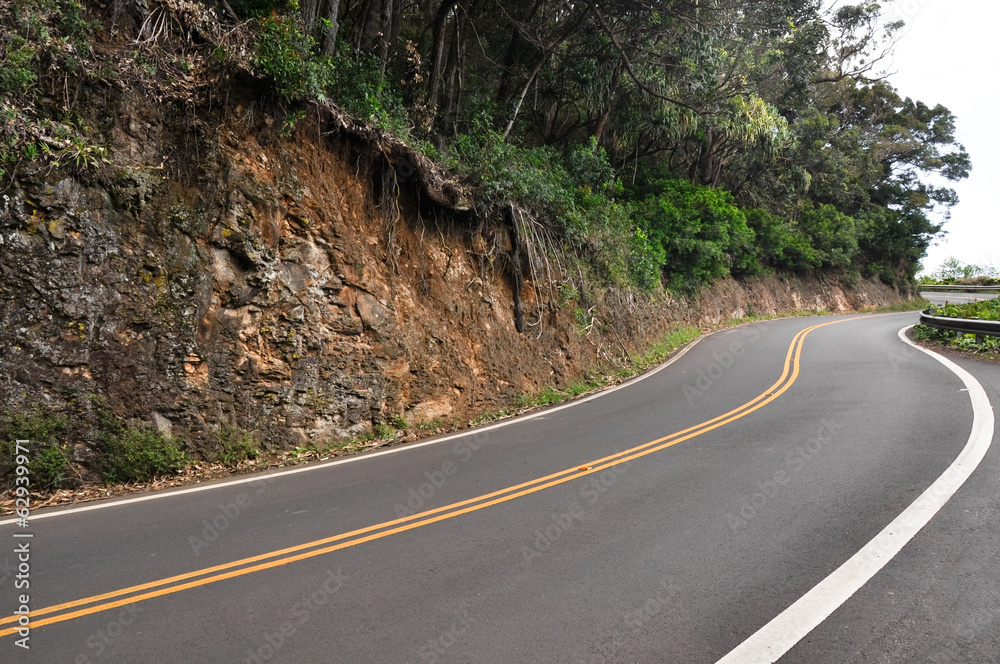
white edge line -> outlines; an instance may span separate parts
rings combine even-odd
[[[255,482],[270,482],[276,478],[328,468],[333,466],[365,460],[380,456],[408,451],[430,445],[434,445],[523,422],[586,403],[638,383],[658,373],[678,360],[702,340],[722,330],[716,330],[692,340],[666,361],[656,367],[614,387],[607,388],[582,399],[577,399],[568,403],[519,416],[480,428],[470,428],[457,433],[423,442],[396,447],[378,452],[366,453],[339,460],[294,467],[273,472],[256,474],[238,479],[144,495],[136,497],[108,502],[99,502],[77,507],[30,515],[29,522],[43,519],[177,496]],[[0,526],[11,524],[17,521],[16,517],[0,521]]]
[[[961,379],[968,390],[974,411],[974,420],[967,444],[957,458],[940,477],[879,534],[847,561],[793,604],[720,660],[716,664],[771,664],[780,658],[845,602],[880,570],[921,530],[971,475],[990,448],[994,432],[994,413],[986,392],[972,375],[947,358],[917,345],[906,338],[905,333],[911,326],[907,326],[897,333],[904,342],[939,361]]]

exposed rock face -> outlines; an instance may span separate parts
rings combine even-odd
[[[96,394],[119,416],[141,418],[185,439],[194,450],[209,444],[223,423],[250,429],[274,447],[356,435],[399,413],[414,421],[459,417],[507,403],[519,393],[580,378],[585,368],[618,359],[621,345],[636,348],[678,323],[700,323],[791,308],[827,308],[834,311],[891,302],[899,296],[886,286],[866,282],[850,291],[834,284],[769,277],[746,283],[723,281],[692,302],[649,300],[618,292],[603,293],[592,314],[599,322],[588,337],[575,330],[571,308],[538,302],[530,288],[525,289],[527,333],[515,332],[511,283],[489,250],[504,252],[500,236],[438,206],[461,198],[453,189],[432,194],[387,168],[388,157],[374,159],[346,139],[318,139],[322,126],[304,121],[292,137],[281,138],[266,117],[247,128],[243,109],[213,115],[209,137],[204,122],[171,124],[134,99],[117,111],[111,151],[120,162],[97,173],[24,172],[0,200],[0,407],[21,409],[37,403],[74,411],[85,419]]]

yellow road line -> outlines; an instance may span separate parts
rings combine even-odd
[[[799,376],[799,361],[805,336],[817,328],[857,319],[853,318],[814,325],[796,334],[787,351],[781,376],[772,386],[754,399],[720,416],[681,431],[600,459],[497,491],[409,516],[263,554],[163,579],[32,611],[31,618],[120,597],[120,599],[39,620],[31,620],[31,627],[38,627],[116,608],[125,605],[296,562],[423,526],[512,500],[586,476],[686,441],[739,419],[765,406],[786,392]],[[0,619],[0,625],[18,622],[19,615]],[[0,637],[16,633],[17,627],[0,630]],[[322,546],[343,540],[331,546]]]

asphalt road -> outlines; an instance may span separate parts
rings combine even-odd
[[[996,298],[998,294],[992,293],[970,293],[948,292],[934,292],[929,291],[919,293],[923,298],[936,305],[943,305],[947,303],[956,304],[962,304],[983,301]]]
[[[917,318],[911,313],[851,319],[828,317],[771,321],[711,334],[665,369],[603,396],[496,428],[322,467],[93,510],[34,514],[28,530],[0,524],[8,553],[15,534],[30,534],[30,651],[16,647],[17,633],[0,638],[3,662],[716,662],[816,585],[881,531],[950,466],[966,444],[974,415],[960,378],[933,359],[901,343],[896,332]],[[995,445],[964,487],[887,567],[785,656],[782,662],[1000,662],[998,544],[1000,453]],[[17,608],[16,553],[0,555],[0,601],[7,616]],[[1000,396],[1000,373],[995,366],[960,360],[982,382],[994,404]],[[799,362],[785,362],[803,330],[825,322],[803,338]]]

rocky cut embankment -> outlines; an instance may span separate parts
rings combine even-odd
[[[552,285],[533,283],[510,227],[469,210],[461,191],[402,145],[314,106],[290,133],[282,128],[283,113],[261,102],[255,81],[243,80],[221,100],[184,109],[152,100],[141,92],[101,91],[85,102],[109,149],[111,163],[85,169],[22,166],[0,200],[0,407],[9,413],[39,407],[68,413],[76,459],[85,468],[94,448],[95,403],[121,418],[138,418],[186,441],[190,453],[212,456],[224,425],[252,432],[260,443],[277,449],[362,435],[393,416],[416,422],[459,420],[509,404],[520,394],[581,379],[586,370],[608,370],[676,325],[713,323],[734,317],[796,309],[844,310],[890,303],[900,296],[882,284],[867,281],[846,289],[834,280],[765,277],[742,283],[725,279],[691,301],[595,288],[573,300]]]

